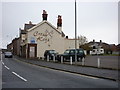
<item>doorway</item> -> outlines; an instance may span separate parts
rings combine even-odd
[[[36,58],[37,56],[37,44],[28,44],[28,58]]]

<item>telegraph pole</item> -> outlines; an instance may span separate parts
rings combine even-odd
[[[77,55],[76,51],[77,47],[77,15],[76,4],[76,0],[75,1],[75,64],[77,61]]]

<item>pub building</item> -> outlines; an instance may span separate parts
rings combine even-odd
[[[49,22],[47,20],[48,15],[46,11],[44,9],[43,12],[42,16],[43,20],[40,23],[36,24],[32,24],[32,23],[30,20],[29,24],[25,24],[24,29],[20,29],[20,41],[21,39],[20,46],[20,56],[28,58],[40,58],[44,57],[44,54],[45,50],[54,50],[60,54],[64,52],[67,49],[71,49],[75,48],[75,39],[69,39],[67,35],[66,37],[64,33],[63,34],[62,25],[62,16],[60,15],[58,15],[57,23],[57,27],[54,26]],[[77,42],[77,48],[79,47],[78,44],[78,39]]]

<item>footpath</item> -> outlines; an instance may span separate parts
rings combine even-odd
[[[21,58],[17,56],[14,56],[15,61],[16,60],[19,60],[27,63],[32,64],[43,67],[50,68],[51,69],[63,71],[73,73],[84,75],[89,76],[100,78],[105,79],[116,81],[118,81],[118,77],[119,73],[118,75],[118,70],[114,70],[106,69],[99,68],[87,67],[83,66],[71,65],[59,63],[53,62],[48,62],[44,60],[32,59],[27,59]]]

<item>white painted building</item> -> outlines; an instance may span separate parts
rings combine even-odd
[[[58,15],[57,26],[58,27],[53,26],[50,22],[47,21],[47,15],[48,15],[44,9],[43,11],[43,21],[41,22],[29,29],[27,29],[26,34],[23,34],[24,37],[26,37],[22,39],[24,39],[24,43],[23,43],[21,38],[22,45],[21,43],[21,47],[23,47],[24,54],[26,54],[26,58],[43,57],[44,57],[44,54],[45,50],[56,50],[56,52],[61,53],[62,53],[67,49],[71,49],[75,48],[75,39],[70,39],[67,37],[65,37],[65,35],[62,30],[62,19],[60,15]],[[79,43],[77,39],[77,48],[79,48]],[[22,33],[21,36],[22,37]]]
[[[101,44],[102,43],[101,39],[99,45],[97,42],[96,44],[94,40],[93,42],[95,43],[89,47],[92,47],[93,48],[91,52],[90,50],[90,54],[93,55],[103,55],[104,54],[104,50]]]

